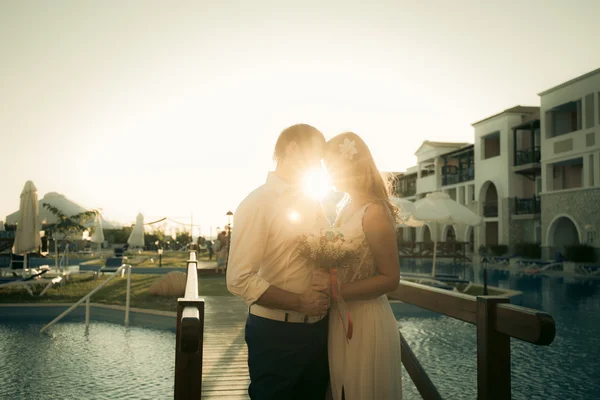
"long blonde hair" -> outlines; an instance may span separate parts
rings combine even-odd
[[[345,132],[334,137],[327,142],[326,147],[327,157],[333,157],[340,162],[344,169],[345,177],[354,190],[369,201],[379,203],[386,206],[389,210],[394,220],[397,220],[398,212],[398,208],[394,205],[390,199],[392,186],[389,178],[385,179],[378,169],[367,145],[358,135],[352,132]],[[352,156],[352,159],[345,158],[340,148],[347,140],[354,143],[357,153]]]

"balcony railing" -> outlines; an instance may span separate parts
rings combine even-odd
[[[491,218],[498,217],[498,203],[496,202],[487,202],[483,204],[483,211],[484,217],[485,217]]]
[[[541,157],[540,146],[536,146],[528,149],[523,149],[515,151],[515,156],[514,165],[517,166],[530,164],[535,163],[540,163]]]
[[[531,198],[521,198],[515,197],[514,202],[514,214],[518,215],[539,214],[540,212],[540,197],[535,196]]]
[[[443,186],[447,185],[451,185],[463,182],[470,181],[474,179],[474,168],[470,168],[454,172],[454,170],[449,170],[453,172],[444,173],[442,177],[442,184]]]
[[[416,193],[416,182],[411,182],[408,184],[403,186],[397,187],[396,188],[395,192],[397,196],[402,197],[407,197],[414,196]]]

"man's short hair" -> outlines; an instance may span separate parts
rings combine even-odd
[[[276,161],[282,160],[285,154],[285,150],[290,143],[295,142],[299,147],[304,148],[311,146],[313,138],[320,138],[325,144],[325,139],[323,135],[319,130],[312,126],[307,124],[296,124],[284,129],[279,136],[275,146],[274,157]]]

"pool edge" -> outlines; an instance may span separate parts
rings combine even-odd
[[[48,323],[74,303],[6,303],[0,305],[0,324],[9,322],[40,323]],[[175,332],[176,328],[176,313],[168,311],[136,308],[131,307],[130,310],[130,326],[152,329],[166,330]],[[124,324],[124,318],[125,306],[111,305],[95,303],[90,303],[90,321],[105,322],[120,324]],[[66,322],[85,322],[85,305],[81,304],[62,320]]]

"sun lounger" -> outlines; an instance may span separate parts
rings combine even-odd
[[[100,268],[97,272],[102,274],[107,273],[115,273],[118,269],[120,267],[123,265],[123,258],[117,257],[111,257],[106,259],[105,264],[105,265]]]
[[[17,288],[22,287],[32,296],[34,296],[34,289],[40,286],[44,286],[44,288],[38,296],[42,296],[53,286],[58,283],[62,282],[63,278],[59,276],[52,278],[45,279],[45,276],[50,269],[46,267],[40,270],[30,269],[31,274],[27,276],[0,277],[0,288],[10,288],[15,287]]]
[[[114,257],[119,258],[120,258],[124,257],[125,249],[126,248],[115,248],[114,251]]]
[[[580,270],[585,274],[591,276],[600,276],[600,265],[582,265],[581,267],[580,265]]]
[[[490,257],[487,257],[487,262],[490,264],[495,264],[504,265],[504,264],[508,265],[510,262],[511,256],[494,256]]]

